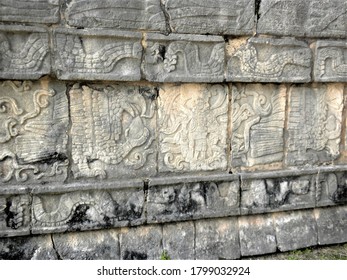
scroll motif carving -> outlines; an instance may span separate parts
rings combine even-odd
[[[188,85],[166,87],[160,92],[159,105],[160,147],[160,158],[161,164],[158,168],[162,171],[186,171],[226,169],[226,144],[227,122],[228,97],[226,88],[220,85]]]

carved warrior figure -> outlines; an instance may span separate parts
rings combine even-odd
[[[152,107],[150,109],[145,99],[139,92],[137,88],[115,87],[110,86],[105,88],[94,88],[91,86],[82,86],[75,84],[70,92],[71,102],[72,135],[73,139],[72,148],[72,153],[73,161],[78,166],[74,173],[74,177],[92,177],[99,176],[102,178],[106,177],[105,165],[117,165],[122,163],[135,169],[141,168],[145,164],[147,155],[153,152],[151,149],[147,149],[151,144],[153,140],[152,135],[142,120],[153,117],[154,111]],[[133,152],[133,148],[142,146],[146,149],[141,153]]]

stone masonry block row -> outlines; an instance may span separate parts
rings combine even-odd
[[[172,259],[198,259],[202,260],[233,259],[238,259],[242,257],[274,253],[278,250],[286,251],[318,245],[333,244],[347,241],[347,206],[337,206],[337,207],[274,213],[267,215],[256,215],[250,216],[201,220],[160,225],[151,225],[129,228],[103,230],[90,232],[68,233],[25,237],[7,238],[0,238],[0,259],[112,259],[133,260],[160,259],[164,252]]]
[[[87,80],[132,81],[146,80],[156,82],[204,82],[213,83],[226,81],[232,82],[306,83],[311,81],[336,82],[347,82],[346,66],[347,56],[347,43],[342,40],[318,40],[309,45],[303,41],[291,38],[245,37],[230,39],[226,42],[222,36],[213,36],[178,34],[163,35],[154,33],[145,33],[126,31],[100,30],[96,29],[86,30],[78,30],[63,28],[57,28],[49,29],[41,27],[33,27],[0,25],[0,35],[2,39],[0,53],[2,59],[0,63],[0,78],[7,79],[37,79],[45,75],[53,75],[62,80]],[[49,43],[51,36],[53,44]]]

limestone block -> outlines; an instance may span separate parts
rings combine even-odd
[[[241,39],[229,40],[227,47],[227,55],[228,59],[227,66],[227,81],[254,82],[274,82],[278,83],[285,82],[292,82],[299,83],[311,81],[311,71],[312,57],[311,50],[305,42],[290,38],[280,38],[282,39],[252,37],[248,39],[245,38]]]
[[[42,183],[56,181],[65,181],[67,174],[67,167],[68,163],[67,150],[68,104],[65,92],[66,90],[65,84],[58,82],[52,82],[46,79],[34,82],[30,81],[4,81],[0,82],[0,185],[4,184],[29,182],[32,183]]]
[[[340,154],[341,124],[342,120],[343,100],[343,84],[315,84],[311,86],[301,85],[303,86],[291,86],[289,93],[289,109],[287,154],[286,161],[287,165],[303,165],[308,164],[312,165],[325,163],[337,159]]]
[[[163,248],[167,253],[171,260],[180,260],[184,259],[191,260],[195,259],[195,251],[194,244],[195,234],[194,223],[190,221],[190,222],[175,223],[173,224],[170,223],[163,226]]]
[[[14,194],[12,195],[0,195],[0,236],[4,236],[4,237],[16,235],[25,235],[30,233],[30,206],[31,200],[29,194]]]
[[[206,34],[228,34],[232,35],[251,34],[255,25],[254,20],[254,1],[250,0],[225,1],[221,0],[206,0],[202,1],[178,0],[166,0],[165,7],[169,17],[170,26],[173,32],[181,33]]]
[[[150,187],[148,194],[147,216],[149,222],[158,222],[173,221],[211,217],[221,217],[239,214],[239,181],[232,181],[230,182],[206,182],[174,185]]]
[[[272,218],[270,215],[257,215],[255,216],[244,216],[239,218],[239,230],[241,251],[241,255],[244,256],[267,254],[276,252],[277,248],[276,239],[276,235],[274,226]]]
[[[74,84],[69,92],[70,102],[72,149],[72,155],[73,163],[72,170],[74,178],[111,178],[132,177],[144,175],[154,175],[156,171],[156,147],[154,139],[156,139],[155,130],[156,132],[155,99],[157,94],[153,87],[112,84],[107,85],[97,84],[88,84],[84,85]]]
[[[48,41],[49,40],[47,30],[43,28],[18,26],[12,26],[0,25],[0,36],[1,40],[0,55],[1,59],[0,64],[0,78],[5,79],[37,79],[46,74],[50,74],[51,70],[49,46]]]
[[[241,181],[241,214],[259,213],[281,211],[295,209],[311,208],[315,207],[315,181],[316,177],[307,175],[307,176],[292,177],[286,178],[271,178],[267,179],[245,180]]]
[[[177,85],[166,84],[160,89],[158,102],[159,102],[158,120],[159,122],[159,172],[172,171],[191,171],[226,170],[227,164],[227,147],[226,142],[227,136],[228,88],[222,85],[190,84]]]
[[[132,228],[122,228],[120,235],[120,251],[122,260],[145,260],[150,259],[155,260],[159,260],[162,253],[163,253],[162,242],[162,230],[161,226],[142,226],[144,227]]]
[[[265,85],[257,84],[233,84],[232,89],[232,116],[231,153],[231,168],[279,163],[284,159],[284,127],[285,115],[286,93],[286,86],[270,84]]]
[[[316,219],[318,231],[318,244],[321,245],[340,243],[347,242],[347,206],[338,206],[340,207],[327,208],[323,208],[315,209],[314,211]]]
[[[60,20],[59,9],[59,0],[0,0],[0,21],[24,22],[31,23],[56,23]]]
[[[144,222],[143,214],[144,200],[144,195],[143,188],[133,188],[121,190],[95,190],[68,192],[61,194],[36,194],[33,196],[32,209],[32,232],[35,233],[72,231],[76,231],[92,229],[126,226]]]
[[[325,206],[339,204],[347,204],[347,172],[342,172],[340,173],[322,173],[317,175],[317,186],[316,201],[317,199],[316,205],[322,207],[320,206]]]
[[[238,227],[237,218],[229,218],[227,219],[203,220],[195,222],[196,232],[195,242],[196,254],[196,259],[210,259],[214,260],[223,259],[236,259],[240,257],[240,248]]]
[[[315,56],[314,80],[322,82],[347,82],[347,41],[319,41],[316,43]]]
[[[52,235],[52,241],[53,239],[55,249],[60,259],[67,260],[119,260],[120,256],[119,255],[119,245],[118,230],[105,230],[101,231],[80,232],[72,233],[56,234]]]
[[[273,217],[275,221],[276,235],[278,247],[279,251],[288,251],[317,245],[317,227],[315,218],[311,209],[306,211],[299,211],[278,213],[274,213]]]
[[[86,80],[106,80],[135,81],[141,78],[140,68],[142,52],[141,40],[142,36],[141,33],[131,32],[121,32],[93,30],[56,29],[54,33],[55,62],[54,69],[56,74],[59,79],[67,80],[71,79]]]
[[[147,34],[144,70],[146,79],[150,81],[163,82],[222,82],[224,77],[224,38],[217,36],[187,35],[171,34],[167,36],[156,34]]]
[[[160,0],[133,0],[129,1],[125,0],[101,0],[97,1],[93,0],[73,0],[68,2],[65,14],[68,24],[72,26],[81,27],[106,28],[120,29],[143,30],[166,31],[166,24],[164,14],[160,5]]]
[[[346,24],[347,20],[346,3],[342,0],[310,0],[306,1],[296,0],[262,0],[260,3],[260,8],[259,12],[260,16],[257,26],[257,32],[266,34],[298,36],[315,37],[337,37],[346,38]]]

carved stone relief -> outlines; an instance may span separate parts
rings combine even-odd
[[[14,26],[0,26],[0,55],[1,59],[0,64],[0,78],[7,79],[37,79],[46,74],[50,74],[50,60],[48,40],[48,34],[45,29],[41,28],[22,27]]]
[[[13,81],[4,81],[0,83],[0,185],[10,182],[41,182],[60,181],[65,180],[68,162],[66,149],[67,143],[68,108],[68,104],[65,92],[65,85],[58,82],[51,83],[47,80],[41,80],[37,82],[25,81],[21,82]]]
[[[262,0],[260,3],[260,9],[259,11],[260,17],[258,21],[257,30],[260,33],[283,35],[323,37],[339,37],[346,38],[346,26],[347,14],[345,2],[338,0],[309,0],[305,1],[297,0]]]
[[[339,41],[318,41],[316,44],[315,65],[314,70],[314,75],[315,81],[320,81],[325,82],[329,81],[334,82],[347,82],[347,42]]]
[[[121,29],[146,29],[161,31],[166,31],[166,26],[164,14],[161,8],[160,0],[133,0],[129,1],[119,0],[101,0],[97,1],[93,0],[73,0],[68,3],[65,13],[69,25],[80,27],[101,27]]]
[[[288,149],[286,161],[288,165],[320,164],[334,160],[338,158],[340,154],[340,141],[343,103],[343,84],[332,84],[324,85],[320,85],[306,86],[291,86],[289,93],[289,103],[288,138],[287,149]]]
[[[154,141],[156,137],[155,132],[155,104],[156,92],[154,88],[122,85],[85,85],[75,84],[69,91],[70,102],[72,147],[72,156],[73,162],[72,171],[75,178],[97,177],[102,178],[115,178],[145,175],[155,175],[156,169],[155,154],[156,150]]]
[[[153,34],[147,34],[147,46],[145,54],[145,62],[144,69],[147,80],[161,82],[219,82],[223,81],[224,73],[224,41],[222,37],[213,36],[183,35],[172,34],[168,36]]]
[[[185,84],[180,86],[166,85],[160,90],[159,97],[159,129],[160,133],[159,138],[159,171],[163,172],[168,171],[190,171],[213,170],[226,170],[227,164],[226,147],[228,111],[228,92],[227,87],[220,85],[192,84]]]
[[[258,84],[233,84],[232,89],[232,119],[231,150],[232,158],[231,163],[231,167],[248,166],[281,162],[284,156],[284,125],[285,117],[286,87],[283,85],[280,86],[271,84],[264,85]]]
[[[98,79],[105,80],[124,80],[129,81],[140,80],[141,77],[140,68],[142,52],[141,39],[141,33],[128,32],[84,31],[77,31],[66,29],[58,29],[55,33],[55,47],[56,51],[55,58],[55,71],[59,79],[69,79],[92,80]]]
[[[301,41],[289,38],[280,39],[266,38],[259,38],[253,37],[240,44],[238,40],[230,40],[226,50],[229,57],[228,63],[227,78],[228,81],[259,82],[307,82],[311,81],[311,64],[312,56],[311,51],[307,44]]]
[[[225,1],[221,0],[208,0],[200,1],[178,0],[166,0],[165,7],[169,16],[170,26],[173,32],[181,33],[220,34],[229,34],[234,35],[247,34],[251,34],[254,26],[254,1],[250,0]]]
[[[317,175],[317,190],[316,194],[317,206],[323,206],[339,204],[343,204],[347,203],[347,173],[345,172],[343,173],[325,173]]]

